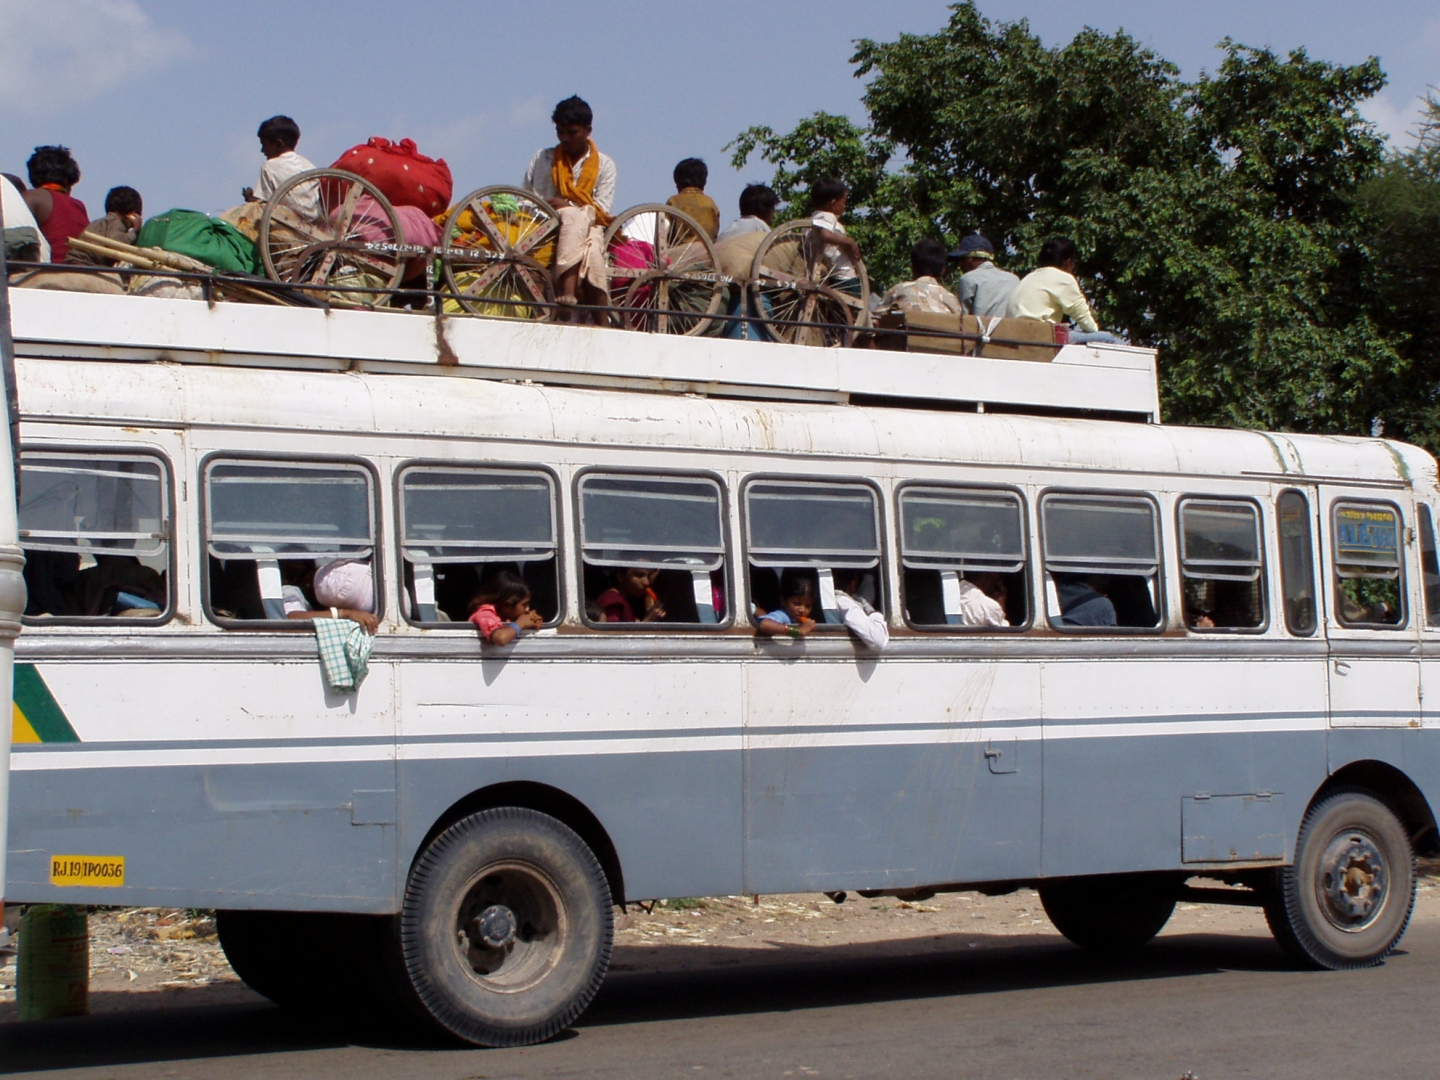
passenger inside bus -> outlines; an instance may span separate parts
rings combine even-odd
[[[25,614],[29,616],[147,618],[159,617],[168,605],[166,573],[144,566],[136,556],[122,554],[88,553],[89,566],[80,553],[27,550],[24,574],[28,595]]]
[[[666,608],[651,585],[652,579],[658,572],[644,567],[627,567],[613,569],[610,576],[611,586],[594,598],[605,623],[656,622],[666,619]]]
[[[1053,574],[1059,605],[1062,624],[1070,626],[1109,627],[1118,625],[1118,617],[1115,605],[1105,592],[1108,586],[1106,578],[1096,575]],[[1152,621],[1143,625],[1154,625]]]
[[[1263,608],[1258,581],[1234,581],[1186,577],[1184,584],[1184,616],[1187,627],[1198,630],[1253,629],[1259,627],[1263,619]]]
[[[1026,575],[1023,569],[1015,572],[942,570],[905,567],[903,571],[907,619],[914,625],[924,627],[1014,627],[1025,625],[1028,614]]]
[[[782,574],[778,592],[778,604],[766,609],[756,608],[756,636],[783,636],[794,639],[807,635],[816,627],[816,621],[810,616],[817,606],[815,580],[807,572],[791,569]]]
[[[889,643],[889,629],[884,614],[876,609],[862,594],[866,585],[866,574],[850,568],[836,575],[836,609],[843,624],[852,636],[864,644],[873,648],[882,648]]]
[[[413,622],[464,624],[473,612],[471,602],[477,594],[489,588],[493,578],[506,573],[520,578],[529,590],[531,610],[538,613],[544,623],[554,622],[559,613],[556,558],[552,556],[541,560],[495,562],[491,561],[418,563],[407,557],[403,563],[407,615]],[[433,594],[433,604],[418,595],[417,569]]]
[[[469,621],[475,625],[484,641],[499,646],[511,644],[523,630],[539,629],[545,623],[541,615],[530,608],[530,590],[523,579],[510,571],[501,571],[492,575],[484,588],[471,599]]]
[[[374,614],[375,602],[373,573],[368,561],[341,559],[331,561],[315,570],[313,560],[301,573],[301,582],[284,585],[282,589],[282,604],[286,619],[297,620],[333,618],[350,620],[359,624],[371,635],[378,629],[378,620]]]

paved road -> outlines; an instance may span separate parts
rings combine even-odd
[[[574,1031],[548,1045],[512,1051],[476,1051],[420,1046],[359,1044],[297,1022],[266,1006],[247,1004],[111,1014],[66,1021],[0,1025],[0,1072],[106,1078],[177,1077],[217,1080],[245,1077],[495,1080],[508,1077],[704,1078],[709,1077],[970,1077],[1035,1080],[1132,1077],[1177,1080],[1189,1069],[1202,1080],[1261,1077],[1271,1080],[1351,1075],[1386,1079],[1439,1077],[1440,922],[1413,926],[1402,953],[1380,968],[1345,975],[1293,971],[1266,938],[1182,935],[1160,939],[1137,961],[1106,963],[1047,936],[987,949],[903,957],[887,942],[831,957],[808,949],[788,962],[663,975],[617,975]]]

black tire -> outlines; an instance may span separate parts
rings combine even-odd
[[[395,917],[326,913],[225,910],[216,912],[217,936],[234,971],[250,988],[284,1008],[331,1019],[362,1020],[367,1024],[404,1018],[393,985],[394,960],[399,956]]]
[[[1414,904],[1416,880],[1413,846],[1402,823],[1383,802],[1359,790],[1343,789],[1331,793],[1310,808],[1300,828],[1293,865],[1275,870],[1264,909],[1272,933],[1287,953],[1306,966],[1336,971],[1377,966],[1394,950],[1407,927]]]
[[[1176,898],[1168,880],[1148,875],[1102,875],[1053,881],[1039,885],[1041,901],[1047,915],[1058,930],[1073,943],[1094,951],[1121,952],[1138,949],[1157,935],[1173,913]]]
[[[447,1034],[473,1044],[496,1047],[528,1045],[549,1039],[573,1023],[594,997],[607,971],[613,943],[612,901],[606,877],[597,859],[580,837],[558,820],[533,810],[505,807],[473,814],[451,825],[431,841],[418,857],[411,872],[400,919],[400,939],[408,982],[422,1013]]]

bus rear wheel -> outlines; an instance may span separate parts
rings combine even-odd
[[[447,1034],[474,1044],[495,1047],[528,1045],[548,1039],[572,1024],[594,997],[608,968],[613,941],[612,902],[605,874],[590,848],[569,828],[548,815],[524,808],[497,808],[470,815],[449,826],[427,845],[412,869],[401,914],[400,936],[408,982],[424,1015]]]
[[[1171,917],[1176,901],[1167,881],[1146,875],[1101,875],[1067,879],[1041,884],[1038,890],[1047,915],[1058,930],[1073,943],[1094,951],[1122,952],[1139,948],[1156,936]]]
[[[1276,869],[1265,903],[1266,920],[1278,942],[1292,957],[1309,966],[1336,971],[1379,965],[1395,948],[1408,925],[1415,897],[1416,875],[1413,849],[1404,826],[1384,803],[1362,791],[1340,790],[1312,805],[1300,828],[1293,865]]]

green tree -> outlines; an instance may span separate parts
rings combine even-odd
[[[1393,156],[1359,191],[1358,205],[1366,220],[1368,244],[1376,267],[1375,296],[1376,318],[1400,338],[1399,351],[1408,364],[1385,413],[1389,432],[1440,452],[1440,269],[1440,99],[1433,91],[1426,100],[1414,150]]]
[[[1357,107],[1385,84],[1377,61],[1342,66],[1223,41],[1223,60],[1214,73],[1186,85],[1173,65],[1126,34],[1085,29],[1064,45],[1046,48],[1025,22],[992,23],[968,0],[953,6],[948,24],[937,33],[858,43],[852,62],[866,85],[866,125],[819,113],[786,134],[752,127],[733,143],[737,168],[755,154],[776,166],[775,188],[794,214],[805,210],[805,191],[819,176],[837,175],[851,185],[853,229],[877,281],[906,276],[909,246],[926,234],[953,241],[976,228],[986,233],[1016,271],[1027,271],[1046,236],[1068,234],[1081,246],[1083,282],[1103,324],[1160,350],[1166,413],[1173,420],[1304,430],[1367,432],[1405,363],[1377,323],[1370,285],[1377,273],[1356,205],[1357,192],[1381,166],[1383,145]]]

